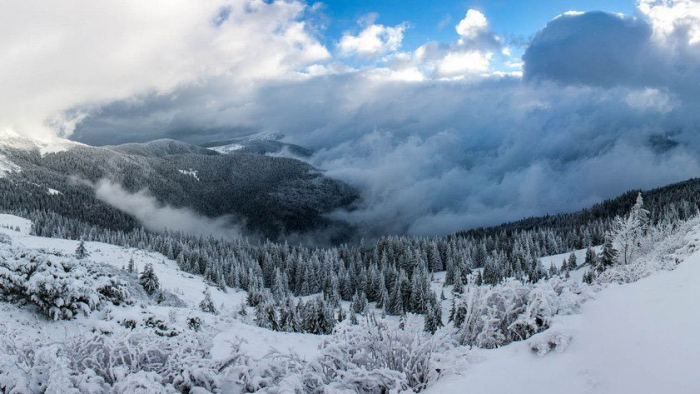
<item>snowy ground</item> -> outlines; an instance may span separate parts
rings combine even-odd
[[[632,284],[610,286],[599,293],[596,299],[585,304],[581,314],[557,317],[553,327],[525,342],[517,342],[496,350],[475,350],[464,357],[470,357],[470,362],[461,373],[446,377],[428,389],[427,393],[444,394],[471,392],[478,393],[553,393],[598,393],[602,394],[631,393],[700,393],[700,335],[700,310],[697,305],[700,294],[700,252],[693,252],[673,271],[662,271]],[[531,350],[530,344],[557,332],[573,335],[570,345],[560,352],[554,351],[540,357]]]
[[[442,377],[427,389],[427,393],[579,393],[700,393],[700,334],[700,311],[696,305],[700,295],[700,253],[694,245],[700,242],[700,230],[696,230],[687,237],[688,248],[678,256],[684,261],[673,271],[662,271],[632,284],[608,286],[596,295],[596,299],[585,303],[580,314],[556,317],[550,329],[523,342],[516,342],[495,351],[457,347],[449,355],[435,355],[435,364],[449,363]],[[228,357],[233,343],[243,340],[242,349],[251,356],[261,357],[274,350],[284,353],[291,351],[310,361],[317,355],[319,344],[326,336],[275,332],[259,328],[235,317],[247,293],[230,289],[227,293],[207,284],[201,278],[180,271],[175,262],[160,254],[89,241],[87,245],[91,260],[121,268],[133,257],[139,270],[151,262],[164,289],[176,294],[188,307],[180,308],[159,306],[153,303],[140,303],[130,306],[114,307],[112,313],[118,317],[151,314],[182,325],[185,318],[194,315],[201,317],[212,336],[212,355],[216,360]],[[82,331],[102,328],[106,323],[104,310],[69,321],[52,322],[28,310],[9,303],[0,303],[0,334],[45,337],[61,340]],[[74,252],[79,242],[30,236],[30,221],[9,215],[0,215],[0,232],[10,236],[14,245],[50,253],[68,255]],[[542,356],[536,355],[531,346],[556,334],[572,337],[568,347],[556,349]],[[207,286],[220,313],[216,316],[199,311],[198,305]],[[444,279],[444,272],[433,276],[432,288],[440,295]],[[560,264],[567,254],[541,258],[546,268],[550,262]],[[450,299],[442,302],[445,323],[450,309]],[[580,265],[584,261],[585,250],[575,251]],[[443,291],[450,298],[450,286]],[[412,321],[421,317],[409,316]]]
[[[194,315],[201,317],[215,334],[211,353],[214,358],[223,358],[229,355],[230,344],[243,338],[242,349],[253,356],[263,356],[274,349],[284,353],[290,350],[307,359],[315,353],[323,336],[268,331],[233,318],[247,297],[247,292],[230,289],[225,293],[216,287],[208,285],[199,277],[180,271],[175,261],[157,253],[96,242],[86,242],[90,260],[121,268],[127,266],[129,259],[133,258],[139,271],[148,263],[152,264],[163,289],[174,293],[187,304],[187,308],[174,308],[155,305],[137,305],[112,309],[116,317],[138,316],[147,313],[153,314],[166,321],[173,320],[172,314],[183,325],[184,318]],[[14,304],[0,303],[0,327],[3,331],[20,332],[24,335],[48,335],[59,341],[82,330],[90,330],[104,326],[104,312],[97,312],[87,318],[81,317],[75,320],[52,322],[27,310],[17,308]],[[28,220],[10,215],[0,214],[0,232],[11,236],[14,245],[51,253],[73,254],[79,241],[30,236],[31,224]],[[203,298],[203,292],[207,286],[211,290],[214,305],[222,312],[216,316],[199,311],[198,304]],[[21,231],[14,231],[17,226]]]

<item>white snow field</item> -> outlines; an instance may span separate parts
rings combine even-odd
[[[524,342],[516,342],[495,350],[474,350],[470,357],[473,362],[460,372],[440,380],[428,389],[427,393],[443,394],[462,393],[561,394],[594,393],[607,394],[700,393],[700,279],[700,252],[690,253],[674,271],[661,271],[631,284],[611,285],[596,295],[596,299],[585,303],[580,314],[556,317],[552,327]],[[557,334],[572,335],[568,347],[539,356],[533,351],[531,345]],[[688,237],[692,247],[700,235],[697,229]]]
[[[473,393],[487,394],[548,393],[648,394],[655,393],[700,393],[700,308],[696,305],[700,297],[700,226],[696,225],[684,238],[678,238],[665,254],[655,257],[681,263],[673,270],[660,270],[634,283],[602,287],[593,300],[586,302],[577,314],[555,316],[549,329],[526,340],[492,350],[456,346],[433,356],[432,369],[440,368],[440,377],[423,391],[430,394]],[[51,321],[28,308],[0,301],[0,335],[62,342],[82,332],[109,332],[121,328],[117,321],[124,318],[141,319],[151,314],[182,329],[189,317],[198,316],[204,323],[202,334],[210,337],[211,357],[215,360],[226,360],[236,346],[250,357],[263,358],[272,351],[297,354],[303,360],[312,361],[318,356],[320,342],[336,337],[271,331],[255,326],[250,311],[247,318],[241,318],[237,313],[246,296],[246,292],[229,289],[225,292],[204,282],[202,278],[180,271],[176,263],[160,254],[95,242],[86,242],[90,261],[122,269],[132,257],[139,271],[148,263],[152,264],[163,289],[175,294],[185,303],[183,307],[162,306],[145,299],[130,305],[114,306],[69,320]],[[31,222],[13,215],[0,215],[0,233],[11,239],[12,247],[31,249],[59,256],[71,255],[78,245],[77,241],[30,236]],[[207,287],[210,291],[215,305],[220,311],[218,315],[202,312],[198,306]],[[434,276],[433,289],[440,293],[444,279],[444,272]],[[568,254],[542,258],[543,262],[561,262]],[[450,306],[449,298],[442,303],[445,323]],[[409,315],[409,321],[422,326],[422,317]],[[580,265],[585,251],[576,251]],[[449,286],[444,292],[450,297]],[[8,247],[5,241],[0,248]]]
[[[216,287],[206,284],[201,278],[179,270],[175,261],[157,253],[96,242],[86,242],[90,260],[123,269],[132,256],[139,271],[148,263],[152,264],[163,289],[175,293],[189,308],[177,308],[154,305],[138,305],[112,308],[114,316],[131,317],[142,315],[147,311],[166,321],[171,320],[174,312],[179,323],[184,326],[184,319],[193,315],[201,318],[214,333],[212,348],[212,358],[224,358],[229,356],[232,343],[242,338],[241,349],[253,356],[261,357],[273,350],[283,352],[291,351],[307,358],[314,354],[323,336],[270,331],[232,318],[248,296],[246,292],[230,288],[226,294]],[[59,341],[79,332],[96,328],[105,330],[104,311],[93,312],[89,317],[80,316],[72,320],[50,321],[31,312],[17,307],[13,304],[0,302],[0,332],[16,331],[26,335],[48,335]],[[0,233],[9,235],[14,245],[51,253],[73,254],[79,241],[39,237],[29,235],[31,224],[29,220],[6,214],[0,214]],[[201,312],[197,306],[203,298],[205,287],[210,289],[215,306],[222,312],[217,315]],[[20,228],[19,232],[15,231],[16,226]]]

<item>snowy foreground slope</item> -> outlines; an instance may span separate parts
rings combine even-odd
[[[631,284],[611,285],[597,294],[595,299],[585,303],[580,314],[556,317],[553,326],[525,342],[517,342],[496,350],[476,350],[469,356],[474,363],[459,372],[437,382],[425,392],[446,394],[467,392],[480,393],[602,393],[700,393],[700,306],[700,252],[694,250],[693,244],[699,244],[700,232],[697,228],[687,236],[689,244],[682,262],[674,271],[661,271]],[[532,349],[533,344],[560,333],[572,336],[567,348],[538,356]]]
[[[211,347],[211,358],[224,358],[229,356],[231,344],[239,338],[245,339],[241,346],[243,351],[254,356],[263,356],[272,350],[292,351],[303,356],[313,355],[322,337],[313,335],[270,331],[234,319],[240,306],[245,303],[246,292],[230,289],[225,293],[215,286],[207,285],[202,278],[180,271],[175,261],[169,260],[161,254],[95,242],[86,242],[90,261],[110,265],[119,269],[126,267],[130,258],[134,259],[137,269],[141,270],[148,263],[152,264],[161,284],[161,288],[174,294],[185,304],[180,307],[161,306],[144,300],[136,305],[110,309],[115,318],[131,318],[137,320],[151,314],[175,326],[186,326],[185,319],[194,316],[200,317],[213,336]],[[87,317],[80,316],[73,320],[51,321],[37,316],[32,311],[17,308],[14,304],[0,303],[0,333],[14,333],[25,338],[35,336],[60,341],[77,333],[85,331],[115,329],[115,322],[106,322],[104,310],[96,312]],[[0,233],[8,235],[14,246],[43,251],[52,254],[73,255],[79,241],[39,237],[29,235],[31,224],[28,220],[10,215],[0,214]],[[202,301],[205,287],[210,290],[214,304],[220,313],[216,315],[202,312],[197,305]]]
[[[53,321],[37,313],[35,305],[0,302],[0,345],[4,359],[0,361],[0,385],[20,388],[17,393],[70,392],[102,393],[245,392],[297,393],[330,366],[346,362],[338,355],[356,355],[354,351],[382,344],[373,337],[364,336],[362,326],[341,325],[340,333],[329,336],[270,331],[254,325],[254,310],[248,307],[246,316],[239,314],[247,293],[230,289],[224,291],[178,269],[176,262],[157,253],[87,241],[88,264],[98,265],[118,278],[135,281],[125,269],[132,258],[138,271],[151,263],[167,299],[160,303],[133,285],[130,296],[135,302],[103,307],[72,319]],[[620,267],[620,272],[632,273],[635,278],[645,277],[633,283],[586,287],[578,298],[594,297],[568,315],[555,315],[548,329],[528,339],[495,349],[482,349],[453,345],[450,339],[451,323],[431,337],[423,332],[423,317],[408,315],[405,330],[397,330],[398,317],[389,317],[385,338],[403,343],[400,363],[431,346],[434,352],[426,376],[430,376],[425,393],[700,393],[700,336],[696,335],[700,322],[700,225],[698,220],[688,225],[690,232],[666,242],[635,267]],[[196,339],[204,349],[171,353],[170,360],[160,370],[140,373],[140,360],[104,373],[108,381],[64,371],[53,363],[81,358],[60,353],[82,348],[74,342],[95,339],[89,334],[116,339],[109,344],[115,350],[121,337],[133,342],[135,333],[155,342],[155,346],[188,346]],[[70,259],[79,242],[30,236],[30,221],[10,215],[0,215],[0,259],[10,251],[31,251],[58,261]],[[394,372],[385,370],[375,374],[347,363],[338,372],[341,382],[322,391],[328,393],[355,393],[366,382],[380,375],[391,378]],[[203,312],[199,305],[208,289],[218,314]],[[25,354],[22,346],[41,343],[50,357],[33,355],[37,348]],[[447,299],[442,301],[443,319],[447,323],[452,286],[444,288]],[[432,286],[437,293],[443,292],[444,272],[434,275]],[[541,258],[545,266],[558,265],[568,254]],[[585,268],[571,272],[571,280],[579,283]],[[194,318],[201,319],[201,327],[194,331],[188,323]],[[161,385],[158,380],[170,374],[171,385]],[[125,328],[126,321],[135,321],[138,329]],[[37,386],[37,382],[59,388],[54,391]],[[586,251],[575,251],[579,262]],[[167,337],[169,331],[178,331],[178,337]],[[80,387],[79,391],[66,391],[65,387]],[[87,355],[88,364],[99,355]],[[71,345],[56,349],[52,343]],[[164,329],[148,322],[159,321]],[[21,359],[32,354],[33,360]],[[148,345],[138,345],[150,352]]]

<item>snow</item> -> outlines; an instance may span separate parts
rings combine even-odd
[[[20,170],[20,167],[15,164],[8,159],[5,155],[0,154],[0,177],[4,177],[5,176],[9,173]]]
[[[424,391],[429,394],[446,393],[587,393],[601,394],[624,393],[700,393],[700,375],[697,370],[700,353],[700,338],[697,334],[700,318],[697,302],[700,297],[700,227],[695,227],[666,257],[682,261],[675,270],[657,272],[634,283],[621,285],[613,284],[605,287],[581,307],[580,313],[555,316],[549,329],[526,340],[492,350],[456,346],[434,354],[433,366],[441,369],[442,376]],[[141,320],[150,315],[183,328],[188,317],[197,316],[203,320],[205,333],[211,337],[211,355],[214,360],[226,360],[238,342],[244,354],[261,358],[272,352],[295,353],[305,360],[314,360],[319,354],[319,345],[330,336],[269,331],[255,326],[250,317],[242,318],[236,314],[248,294],[230,288],[225,292],[196,276],[180,271],[175,262],[158,253],[95,242],[86,242],[90,261],[122,269],[132,257],[139,271],[151,263],[163,289],[176,294],[187,307],[160,306],[145,299],[132,305],[116,306],[68,321],[50,322],[28,307],[0,301],[0,334],[14,337],[51,339],[59,342],[79,333],[92,332],[111,332],[125,319]],[[31,221],[11,215],[0,214],[0,232],[10,238],[13,246],[64,256],[73,254],[79,241],[30,236]],[[203,313],[198,307],[205,289],[209,290],[219,315]],[[445,273],[436,273],[430,285],[439,295],[443,288]],[[542,257],[545,268],[552,262],[558,264],[570,254]],[[408,315],[409,326],[422,324],[419,316]],[[450,299],[442,302],[445,323],[450,306]],[[575,251],[579,264],[584,261],[585,250]],[[449,298],[451,286],[443,289]]]
[[[577,261],[577,265],[580,267],[585,261],[586,249],[580,249],[560,254],[542,257],[540,259],[544,268],[548,269],[552,263],[557,267],[561,268],[563,262],[568,260],[569,257],[572,252],[575,254]],[[595,246],[592,248],[596,254],[602,251],[602,246]]]
[[[198,171],[190,168],[191,169],[186,170],[178,169],[179,172],[184,175],[188,175],[193,177],[198,181],[200,181],[200,179],[198,176]]]
[[[231,344],[235,343],[237,339],[242,338],[244,341],[241,347],[246,353],[259,357],[265,356],[272,351],[277,351],[281,353],[287,353],[292,352],[297,354],[303,358],[310,360],[318,354],[318,346],[326,336],[321,335],[281,332],[276,332],[250,325],[234,320],[227,328],[226,330],[218,334],[214,339],[214,343],[217,344],[212,350],[212,357],[215,359],[224,359],[230,354]]]
[[[48,188],[48,194],[51,195],[55,195],[64,194],[58,190],[50,188]]]
[[[68,150],[73,147],[82,146],[86,146],[83,144],[54,136],[44,136],[43,138],[31,137],[22,135],[7,129],[0,131],[0,146],[23,150],[38,149],[41,156],[52,153],[56,153]]]
[[[556,317],[551,328],[524,342],[517,342],[496,350],[473,350],[468,356],[475,363],[467,363],[459,373],[444,377],[428,389],[426,393],[463,393],[465,388],[478,393],[598,393],[602,394],[625,393],[700,393],[700,375],[697,368],[700,357],[700,337],[696,334],[700,323],[700,311],[696,305],[700,295],[700,252],[692,252],[674,271],[661,271],[632,284],[612,285],[600,292],[594,300],[584,304],[581,314]],[[572,339],[566,348],[553,351],[539,357],[531,347],[558,334]],[[693,240],[700,235],[696,227]]]
[[[134,259],[138,271],[142,270],[146,264],[151,263],[163,289],[174,293],[187,304],[187,309],[152,305],[117,308],[112,311],[115,318],[140,319],[147,311],[166,321],[173,310],[182,321],[190,315],[197,315],[204,319],[215,332],[213,341],[212,356],[217,359],[230,355],[231,345],[241,338],[245,341],[241,347],[248,354],[261,358],[273,350],[285,353],[292,351],[307,359],[315,355],[323,336],[271,331],[257,327],[251,322],[247,324],[232,318],[246,299],[247,293],[241,290],[229,289],[225,292],[204,282],[202,278],[179,270],[176,262],[160,254],[133,248],[128,248],[97,242],[85,242],[90,260],[120,268],[127,266],[130,258]],[[46,322],[28,310],[17,309],[14,305],[0,302],[0,333],[12,329],[32,327],[29,332],[38,335],[48,335],[52,338],[61,339],[72,334],[96,328],[101,331],[107,331],[110,325],[100,319],[104,313],[96,313],[88,318],[81,318],[71,321]],[[0,232],[10,236],[14,245],[53,254],[72,255],[80,241],[30,236],[31,224],[29,220],[12,215],[0,214]],[[215,306],[221,313],[217,316],[199,311],[198,304],[202,300],[205,288],[209,288]],[[19,232],[15,231],[16,226],[20,228]]]
[[[206,148],[215,151],[221,154],[228,154],[239,150],[244,148],[244,146],[240,144],[234,144],[229,144],[221,146]]]

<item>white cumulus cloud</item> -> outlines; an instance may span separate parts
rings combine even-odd
[[[368,58],[374,58],[397,50],[401,45],[406,27],[407,26],[403,24],[392,27],[379,24],[369,23],[359,34],[355,35],[348,33],[344,34],[338,44],[338,49],[343,56],[355,55]]]

